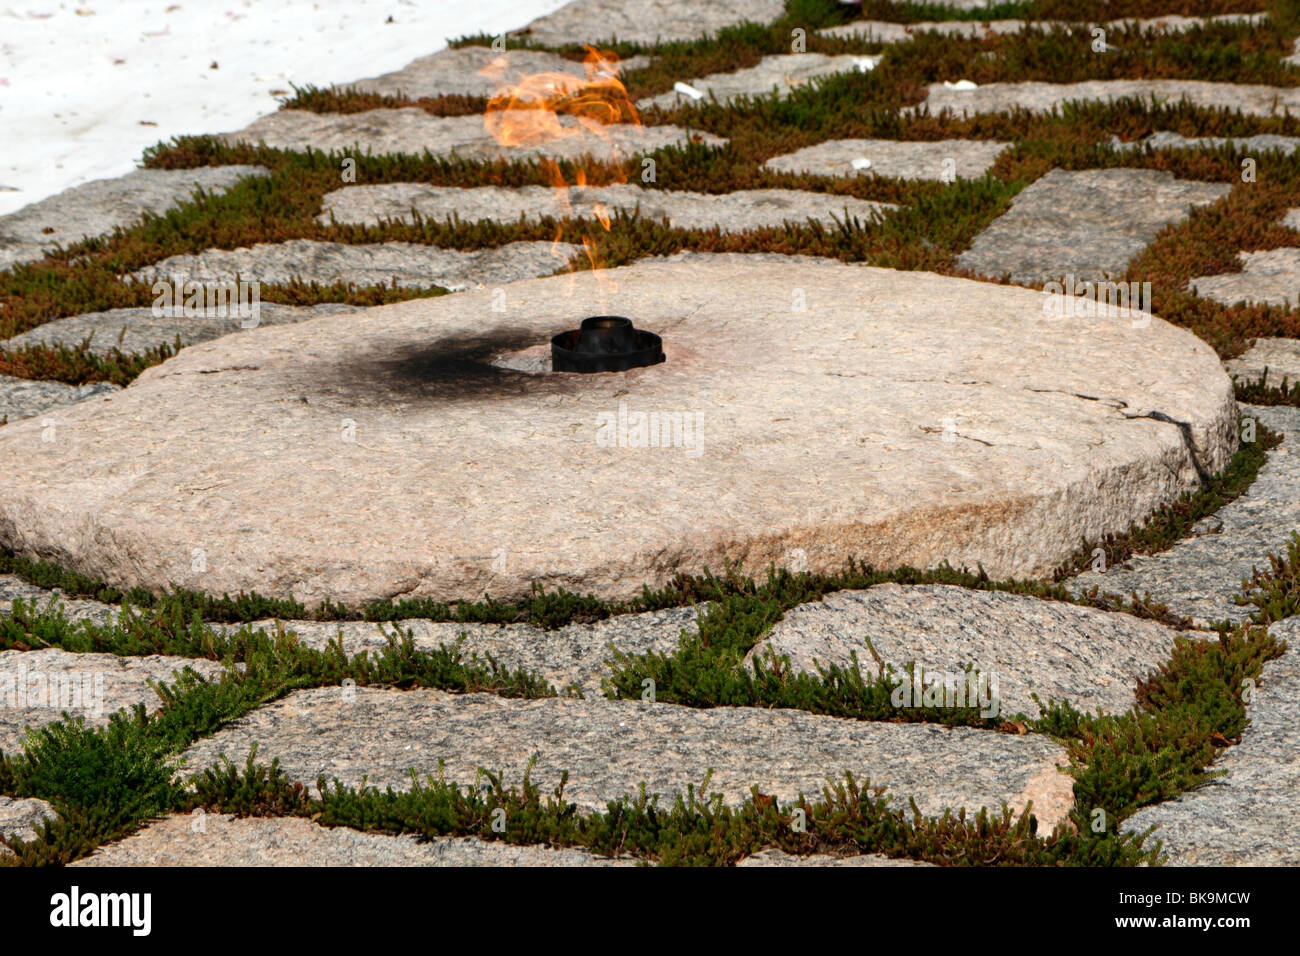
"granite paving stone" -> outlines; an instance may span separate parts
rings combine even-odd
[[[217,662],[156,655],[128,657],[99,653],[71,653],[53,647],[27,651],[0,651],[0,750],[13,752],[20,749],[26,728],[41,726],[59,720],[64,712],[83,718],[88,726],[103,726],[115,711],[143,702],[151,712],[161,703],[148,681],[173,683],[175,673],[189,666],[206,679],[216,678],[224,671]]]
[[[1190,290],[1201,296],[1229,306],[1241,303],[1297,307],[1300,303],[1300,247],[1282,247],[1261,251],[1240,252],[1241,271],[1193,278],[1188,283]]]
[[[1175,179],[1168,170],[1118,169],[1071,171],[1054,169],[1016,195],[1008,211],[993,221],[956,260],[959,267],[990,276],[1008,274],[1015,283],[1064,282],[1070,275],[1081,281],[1095,281],[1122,275],[1129,261],[1144,249],[1164,226],[1181,221],[1192,209],[1215,201],[1228,193],[1230,185]]]
[[[45,820],[55,820],[57,816],[52,806],[46,801],[30,798],[17,798],[0,795],[0,838],[9,839],[20,839],[29,842],[37,837]],[[0,857],[13,854],[7,847],[0,845]]]
[[[88,340],[90,353],[106,356],[116,350],[128,353],[142,353],[159,346],[187,346],[250,328],[303,321],[325,315],[335,315],[364,311],[359,307],[333,303],[310,306],[291,306],[268,302],[258,302],[255,314],[241,315],[234,309],[206,309],[199,316],[156,314],[153,308],[125,308],[89,313],[51,321],[0,343],[0,348],[14,349],[33,344],[75,347]]]
[[[1280,385],[1284,378],[1291,384],[1300,382],[1300,340],[1288,338],[1266,337],[1255,340],[1249,349],[1240,356],[1224,363],[1229,374],[1247,381],[1256,381],[1264,377],[1267,371],[1267,384]]]
[[[820,34],[833,37],[859,37],[869,42],[895,43],[909,41],[919,33],[936,32],[952,36],[971,37],[1016,34],[1030,27],[1046,30],[1062,27],[1069,28],[1071,24],[1061,21],[1028,21],[1017,19],[977,20],[925,21],[907,24],[885,21],[861,20],[819,30]],[[1104,24],[1108,29],[1118,29],[1135,22],[1140,30],[1156,30],[1169,33],[1183,32],[1206,23],[1234,23],[1256,24],[1268,18],[1266,14],[1222,14],[1208,17],[1189,17],[1180,15],[1109,21]]]
[[[486,284],[497,284],[563,271],[582,248],[573,244],[542,241],[518,242],[469,252],[411,243],[346,244],[294,238],[281,243],[261,243],[232,250],[210,249],[197,255],[175,255],[131,274],[131,278],[142,282],[169,281],[175,276],[184,276],[187,281],[208,282],[232,281],[237,278],[271,284],[286,284],[295,279],[323,284],[340,282],[409,288],[441,287],[453,291]]]
[[[24,419],[37,417],[53,410],[120,391],[120,387],[111,383],[101,382],[82,385],[70,385],[60,382],[28,379],[0,374],[0,422],[12,423]]]
[[[908,108],[905,113],[925,108],[932,116],[948,109],[959,115],[999,112],[1020,108],[1033,112],[1047,112],[1069,101],[1103,101],[1134,97],[1149,101],[1153,99],[1175,103],[1186,97],[1193,105],[1208,108],[1226,108],[1257,116],[1300,114],[1300,87],[1293,88],[1180,79],[1176,80],[1154,79],[1126,80],[1093,80],[1063,84],[1035,81],[986,84],[973,89],[955,89],[940,82],[929,85],[926,99],[917,107]]]
[[[1168,659],[1177,631],[1146,620],[1027,596],[941,585],[906,587],[888,583],[865,590],[832,592],[819,601],[791,609],[749,656],[750,660],[786,655],[795,669],[815,673],[817,665],[851,667],[855,651],[863,677],[875,677],[882,662],[902,676],[905,666],[914,662],[924,685],[932,683],[927,674],[956,686],[967,666],[973,664],[989,681],[987,696],[977,698],[984,709],[995,696],[1000,700],[1000,716],[1039,716],[1039,706],[1031,699],[1067,701],[1081,711],[1123,713],[1135,705],[1135,683]]]
[[[708,133],[687,131],[677,126],[638,126],[631,124],[612,124],[593,133],[568,114],[558,118],[559,125],[568,131],[552,141],[532,146],[503,146],[488,132],[482,116],[435,117],[414,106],[397,109],[380,109],[348,114],[325,114],[299,110],[280,110],[258,120],[241,131],[223,134],[220,138],[227,143],[260,143],[279,149],[338,151],[359,148],[360,152],[422,154],[426,151],[435,156],[453,156],[474,160],[523,160],[535,158],[577,159],[587,155],[599,160],[625,159],[635,153],[647,153],[666,146],[696,142],[718,145],[725,141]],[[358,178],[364,182],[365,158],[358,161]],[[510,121],[510,111],[502,111],[502,123]]]
[[[116,228],[134,225],[146,213],[159,214],[191,198],[196,188],[211,192],[224,192],[244,177],[268,175],[267,170],[260,167],[235,165],[176,170],[139,169],[120,177],[84,183],[0,217],[0,270],[18,263],[40,259],[54,244],[69,245],[83,239],[110,233]]]
[[[566,74],[578,81],[588,80],[588,72],[582,63],[543,50],[513,49],[497,52],[488,47],[469,46],[442,50],[434,54],[416,59],[401,70],[339,86],[363,92],[414,98],[450,95],[490,97],[527,76],[541,73]],[[619,62],[615,56],[606,64],[619,75],[649,65],[650,57],[638,56]]]
[[[400,639],[409,633],[417,649],[431,651],[443,645],[459,645],[463,658],[490,656],[503,666],[526,669],[540,675],[560,692],[575,683],[588,698],[601,695],[601,679],[611,674],[606,662],[613,658],[611,647],[628,654],[665,653],[675,649],[683,631],[695,631],[698,611],[690,606],[636,614],[617,615],[598,622],[572,624],[549,631],[525,624],[494,625],[409,619],[387,623],[284,621],[283,628],[296,634],[301,644],[320,650],[339,640],[349,657],[362,652],[378,652],[387,646],[391,637]],[[250,626],[274,631],[276,621],[261,621]]]
[[[1300,790],[1300,762],[1296,755],[1300,747],[1300,618],[1291,618],[1271,626],[1271,632],[1289,645],[1283,657],[1265,664],[1246,708],[1249,722],[1238,745],[1223,749],[1209,770],[1227,772],[1172,800],[1139,811],[1123,823],[1125,831],[1140,832],[1153,825],[1157,828],[1148,842],[1161,840],[1170,865],[1223,866],[1295,866],[1300,864],[1300,821],[1295,812],[1295,796]]]
[[[515,845],[469,837],[444,837],[423,841],[413,836],[394,836],[339,827],[327,828],[303,818],[236,818],[228,814],[174,814],[152,823],[127,838],[102,847],[71,866],[150,867],[214,866],[219,867],[275,867],[396,866],[429,867],[523,866],[532,867],[617,866],[637,865],[639,861],[628,858],[609,859],[578,849],[530,845]]]
[[[1241,405],[1242,413],[1285,435],[1283,443],[1272,450],[1254,483],[1243,495],[1197,525],[1191,536],[1159,554],[1132,557],[1128,562],[1100,573],[1090,570],[1064,582],[1074,594],[1093,586],[1115,593],[1149,593],[1154,599],[1167,603],[1173,611],[1206,624],[1227,619],[1239,621],[1248,617],[1253,607],[1236,605],[1232,598],[1239,593],[1242,579],[1250,576],[1252,568],[1268,569],[1268,553],[1284,553],[1292,531],[1300,530],[1300,453],[1300,408]]]
[[[693,0],[575,0],[533,21],[523,28],[512,32],[544,45],[561,45],[591,43],[612,40],[647,44],[697,38],[746,21],[763,24],[776,20],[784,12],[785,0],[711,0],[706,4]]]
[[[319,776],[353,786],[409,788],[412,768],[420,775],[445,773],[445,779],[466,787],[484,784],[478,768],[502,773],[505,786],[517,786],[535,754],[530,780],[547,792],[569,771],[564,797],[584,809],[604,809],[609,800],[636,794],[641,783],[663,803],[708,779],[708,793],[721,793],[728,804],[740,804],[754,786],[784,802],[820,794],[828,776],[842,779],[844,770],[894,792],[901,801],[912,795],[925,815],[941,814],[945,808],[1022,807],[1032,799],[1040,826],[1048,830],[1067,815],[1073,801],[1070,778],[1058,768],[1066,763],[1064,750],[1050,739],[936,725],[864,722],[812,715],[801,711],[725,707],[698,709],[637,701],[559,699],[511,700],[487,694],[452,695],[433,690],[400,691],[344,687],[297,691],[234,722],[185,751],[186,776],[213,765],[223,756],[241,766],[256,741],[260,760],[278,759],[289,778],[313,786]]]
[[[850,139],[827,141],[767,160],[764,167],[773,171],[832,176],[886,176],[907,179],[942,180],[946,178],[977,178],[990,170],[1000,153],[1012,144],[1003,142],[967,140],[912,141]]]
[[[815,220],[831,226],[849,216],[868,221],[896,207],[891,204],[867,201],[845,196],[780,189],[741,190],[719,195],[621,185],[602,187],[571,187],[561,201],[554,190],[543,186],[455,188],[415,183],[396,183],[371,186],[352,186],[325,194],[318,222],[375,225],[384,220],[411,220],[413,211],[425,220],[446,220],[454,215],[464,222],[487,220],[506,223],[544,218],[595,218],[619,210],[631,213],[639,209],[641,217],[655,221],[665,218],[674,228],[715,229],[734,232]]]
[[[742,97],[754,97],[775,94],[779,99],[814,80],[842,73],[869,72],[879,63],[881,57],[857,54],[833,55],[807,52],[765,56],[757,65],[731,72],[711,74],[702,78],[681,78],[685,83],[704,95],[702,99],[674,90],[637,101],[638,109],[646,109],[652,106],[664,109],[709,102],[728,103]]]

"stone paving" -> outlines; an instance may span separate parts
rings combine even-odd
[[[264,244],[232,250],[210,249],[201,254],[173,256],[131,274],[133,280],[149,283],[171,281],[178,276],[201,284],[253,280],[268,284],[287,284],[296,279],[326,285],[341,282],[366,285],[426,288],[439,287],[454,291],[487,284],[499,284],[566,269],[574,257],[581,254],[581,246],[538,241],[513,243],[497,248],[465,252],[403,242],[357,245],[297,239],[277,244]]]
[[[522,77],[536,73],[566,74],[578,81],[587,79],[587,71],[582,64],[545,51],[521,49],[494,51],[489,48],[468,46],[460,48],[448,48],[426,57],[419,58],[398,71],[341,85],[365,92],[414,98],[448,95],[491,97],[506,85],[518,82]],[[649,57],[631,57],[616,64],[620,74],[643,67],[649,63]]]
[[[74,187],[0,218],[0,271],[15,264],[41,259],[47,249],[57,244],[66,246],[83,239],[110,233],[116,228],[132,225],[144,214],[159,215],[191,197],[196,189],[217,193],[223,192],[245,177],[266,175],[266,169],[248,166],[229,166],[178,170],[137,170],[116,179],[95,181]]]
[[[1148,244],[1162,228],[1183,218],[1192,208],[1214,202],[1228,193],[1228,185],[1177,180],[1167,171],[1128,169],[1069,171],[1057,169],[1046,174],[1013,198],[1011,208],[984,230],[957,260],[959,267],[990,276],[1008,275],[1014,283],[1066,282],[1069,275],[1083,282],[1121,277],[1128,262]]]
[[[1276,88],[1267,86],[1203,81],[1154,79],[1150,80],[1093,80],[1064,84],[1040,82],[1004,82],[959,89],[941,82],[929,85],[925,100],[915,109],[926,109],[932,116],[949,109],[959,116],[1022,109],[1032,112],[1048,112],[1072,101],[1109,101],[1122,98],[1153,99],[1174,103],[1185,98],[1194,105],[1206,108],[1226,108],[1257,116],[1300,114],[1300,88]]]
[[[646,109],[652,106],[665,109],[705,102],[730,103],[741,97],[752,97],[773,94],[779,98],[815,80],[841,73],[870,72],[879,62],[881,57],[848,54],[835,56],[815,53],[768,55],[756,66],[729,73],[714,74],[701,78],[688,79],[685,83],[696,93],[686,93],[676,90],[638,100],[638,109]]]
[[[916,142],[856,139],[827,141],[767,160],[765,167],[774,171],[832,176],[887,176],[908,179],[937,180],[980,177],[991,168],[1000,153],[1012,144],[1007,143],[955,140]]]
[[[491,221],[503,223],[548,217],[597,219],[619,210],[653,220],[666,219],[672,227],[692,229],[720,229],[729,232],[780,226],[788,221],[800,225],[812,219],[830,227],[851,217],[870,222],[897,206],[847,197],[794,190],[743,190],[721,195],[643,188],[629,184],[571,189],[564,202],[558,201],[554,190],[540,186],[509,189],[504,187],[455,188],[413,183],[398,183],[344,188],[325,195],[318,221],[374,226],[384,220],[411,221],[413,213],[425,220]]]
[[[514,159],[521,156],[572,159],[588,156],[598,159],[613,159],[668,146],[697,142],[721,145],[723,138],[670,125],[657,126],[613,125],[604,127],[601,135],[589,135],[573,117],[561,116],[559,122],[573,134],[557,141],[530,147],[504,147],[485,129],[482,116],[434,116],[412,106],[396,109],[378,109],[349,114],[324,114],[299,110],[280,110],[222,138],[229,143],[263,144],[277,149],[338,151],[356,149],[362,152],[424,154],[473,160]]]
[[[1091,570],[1072,579],[1068,586],[1077,592],[1095,585],[1113,593],[1150,593],[1153,598],[1168,604],[1173,611],[1205,623],[1227,619],[1244,620],[1253,608],[1233,603],[1243,578],[1249,577],[1253,568],[1267,569],[1267,553],[1284,553],[1292,530],[1300,530],[1300,457],[1295,450],[1300,441],[1300,409],[1242,405],[1243,414],[1284,435],[1284,443],[1273,450],[1255,482],[1245,494],[1196,526],[1192,535],[1164,553],[1134,557],[1124,565],[1099,573]]]
[[[523,598],[534,583],[616,598],[728,560],[832,571],[848,552],[879,566],[980,565],[993,576],[1045,576],[1086,537],[1124,529],[1224,465],[1238,444],[1237,410],[1284,435],[1251,487],[1169,549],[1065,581],[1068,590],[1148,594],[1201,627],[1250,615],[1233,597],[1300,526],[1300,408],[1236,405],[1227,375],[1300,379],[1300,339],[1262,335],[1226,364],[1190,332],[1134,311],[1073,325],[1043,321],[1041,293],[982,281],[766,252],[726,256],[688,252],[597,274],[564,275],[583,248],[541,240],[468,251],[404,242],[288,240],[131,263],[121,278],[440,287],[456,293],[374,309],[261,303],[257,320],[118,309],[58,317],[0,343],[0,349],[89,344],[96,357],[180,342],[181,354],[122,388],[0,377],[0,544],[112,583],[361,603],[372,598]],[[849,771],[928,813],[1032,805],[1043,835],[1075,809],[1063,745],[1041,733],[836,718],[793,709],[691,706],[604,697],[615,655],[672,654],[712,606],[672,608],[556,627],[438,621],[256,621],[309,648],[379,653],[395,636],[534,673],[562,696],[531,700],[382,685],[302,688],[253,709],[185,750],[182,784],[224,755],[241,764],[253,746],[308,788],[322,775],[355,785],[410,787],[410,770],[482,789],[482,766],[517,784],[535,754],[532,780],[546,792],[568,771],[565,797],[584,813],[645,787],[663,803],[701,783],[734,806],[754,787],[785,802]],[[890,583],[789,607],[742,663],[785,657],[795,672],[857,662],[864,676],[911,664],[951,685],[972,665],[993,679],[993,719],[1038,715],[1038,701],[1065,701],[1086,712],[1124,713],[1135,704],[1137,682],[1166,662],[1178,631],[1129,615],[998,591]],[[1032,182],[954,260],[972,275],[1026,284],[1119,277],[1160,231],[1224,196],[1230,187],[1146,169],[1053,169]],[[688,180],[568,190],[368,181],[362,157],[358,183],[325,193],[317,222],[372,226],[412,218],[503,223],[619,212],[725,234],[852,217],[877,228],[911,209],[823,192],[777,189],[696,192]],[[1294,617],[1271,626],[1291,647],[1262,671],[1246,707],[1251,726],[1212,764],[1205,784],[1123,821],[1129,832],[1154,827],[1173,865],[1296,865],[1300,836],[1288,805],[1296,786],[1297,631]],[[469,837],[412,838],[322,826],[310,819],[163,815],[76,865],[613,866],[645,861]],[[589,128],[566,116],[557,142],[503,147],[476,116],[443,117],[406,107],[340,115],[283,109],[223,138],[293,150],[364,150],[477,160],[612,158],[725,138],[683,126]],[[160,705],[152,686],[188,666],[212,680],[225,670],[213,660],[68,652],[29,632],[0,656],[0,750],[21,750],[25,733],[71,714],[101,727],[118,707]],[[262,167],[141,171],[69,190],[0,219],[0,271],[185,203],[196,187],[221,193]],[[962,84],[931,84],[921,109],[974,114],[1134,96],[1230,107],[1252,117],[1298,112],[1300,89],[1175,79]],[[510,34],[535,44],[689,39],[782,14],[782,0],[578,0]],[[764,161],[767,171],[953,182],[989,176],[1012,142],[828,138]],[[530,73],[585,77],[583,65],[544,50],[468,48],[423,56],[399,71],[337,86],[408,97],[490,96]],[[546,337],[599,310],[626,314],[665,337],[666,363],[617,376],[566,377],[552,371]],[[840,73],[888,68],[888,55],[768,55],[755,67],[682,78],[711,101],[790,93]],[[1241,271],[1193,277],[1185,288],[1210,302],[1300,306],[1300,240],[1292,247],[1239,250]],[[1228,139],[1187,130],[1110,143],[1118,153],[1180,149],[1291,156],[1300,138],[1271,133]],[[119,608],[0,574],[0,628],[21,598],[87,627],[116,621]],[[822,32],[894,45],[930,29],[961,37],[1021,32],[1023,21],[854,22]],[[0,837],[33,840],[55,809],[45,800],[0,792]],[[875,854],[793,856],[768,846],[738,866],[915,866]],[[639,413],[681,418],[680,443],[631,440]],[[1140,22],[1142,29],[1185,32],[1201,19],[1174,15]],[[697,101],[675,90],[638,103],[669,108]],[[620,64],[624,75],[651,63],[653,49]],[[952,10],[979,10],[984,0],[942,0]],[[1300,207],[1281,220],[1300,231]]]
[[[1300,864],[1300,824],[1294,811],[1293,798],[1300,786],[1300,762],[1296,758],[1295,733],[1300,716],[1297,712],[1300,691],[1300,622],[1293,618],[1272,626],[1273,633],[1290,645],[1284,656],[1265,665],[1247,707],[1250,723],[1237,746],[1229,747],[1213,767],[1224,774],[1207,780],[1203,786],[1164,803],[1141,810],[1125,821],[1125,830],[1138,833],[1154,825],[1172,865],[1238,865],[1294,866]]]
[[[991,35],[1017,34],[1030,26],[1045,30],[1057,27],[1069,28],[1069,24],[1046,21],[1033,22],[1016,19],[949,21],[927,21],[905,24],[882,21],[862,20],[820,30],[821,35],[836,37],[853,37],[875,42],[890,43],[907,42],[919,33],[935,32],[952,36],[980,38]],[[1189,17],[1177,15],[1131,20],[1112,20],[1103,25],[1109,29],[1117,29],[1135,22],[1142,31],[1182,32],[1207,23],[1237,23],[1256,24],[1268,18],[1263,14],[1224,14],[1208,17]]]

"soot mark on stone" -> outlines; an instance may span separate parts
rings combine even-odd
[[[477,334],[450,336],[400,346],[387,352],[367,351],[324,371],[316,385],[339,399],[361,403],[439,403],[476,402],[573,392],[581,387],[584,374],[531,374],[493,366],[492,360],[503,353],[517,351],[549,341],[550,333],[540,333],[534,329],[508,328]]]

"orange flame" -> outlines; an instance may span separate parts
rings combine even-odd
[[[488,102],[484,118],[486,130],[504,147],[531,148],[546,146],[579,136],[597,136],[618,155],[607,127],[616,124],[641,125],[637,111],[619,77],[620,64],[617,54],[588,46],[584,64],[585,79],[568,73],[545,72],[523,76],[513,83],[506,83]],[[554,192],[561,219],[573,217],[568,184],[555,160],[543,156],[539,162]],[[595,236],[583,235],[582,244],[598,282],[615,290],[617,286],[599,274],[604,267]],[[596,203],[591,211],[606,232],[611,230],[611,217],[604,203]],[[480,72],[492,76],[504,76],[509,60],[501,56]],[[588,169],[579,165],[574,177],[577,188],[588,184]],[[563,259],[559,249],[562,227],[556,230],[551,252]],[[626,171],[619,165],[612,168],[616,181],[627,182]]]

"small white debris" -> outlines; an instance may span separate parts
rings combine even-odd
[[[883,56],[875,56],[855,57],[854,61],[855,69],[859,72],[868,72],[873,71],[883,58]]]
[[[852,160],[851,163],[852,167],[856,170],[860,170],[870,168],[872,164],[870,160],[864,157],[859,157]]]
[[[963,79],[955,82],[949,81],[944,81],[944,87],[951,90],[972,90],[978,88],[976,83]]]
[[[705,97],[704,93],[696,88],[686,83],[678,81],[674,83],[673,91],[688,96],[696,101],[701,100]]]

